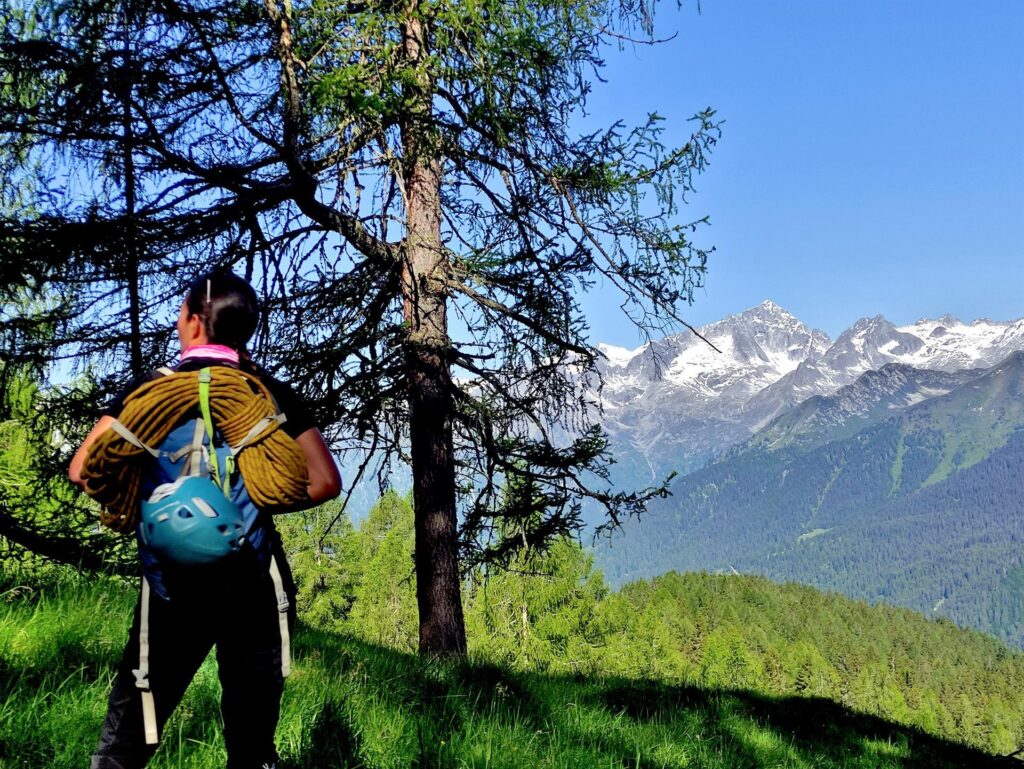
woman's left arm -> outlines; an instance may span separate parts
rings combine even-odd
[[[91,447],[95,442],[116,420],[111,416],[104,416],[99,419],[76,452],[69,465],[68,474],[71,482],[83,489],[85,482],[82,476],[82,470],[87,456]]]

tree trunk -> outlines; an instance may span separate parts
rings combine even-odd
[[[466,654],[466,641],[459,575],[452,423],[453,406],[446,310],[445,257],[441,242],[440,165],[430,126],[432,84],[428,74],[420,69],[415,83],[407,86],[407,95],[416,106],[401,124],[407,225],[402,283],[406,327],[405,360],[407,374],[415,520],[415,564],[419,621],[419,651],[424,654],[445,656]],[[403,52],[408,63],[416,68],[427,55],[426,24],[419,16],[418,0],[410,0],[403,28]]]
[[[124,133],[124,145],[125,229],[124,233],[127,264],[127,275],[130,323],[130,358],[133,377],[140,377],[144,372],[143,366],[139,272],[138,230],[136,216],[136,176],[134,158],[134,133],[131,106],[132,90],[131,67],[131,27],[130,2],[124,1],[122,11],[123,54],[121,79],[122,91],[122,125]]]

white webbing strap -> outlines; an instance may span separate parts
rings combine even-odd
[[[290,638],[288,626],[288,617],[289,599],[283,585],[283,581],[276,556],[271,553],[270,574],[277,597],[277,605],[279,616],[279,624],[281,640],[281,669],[283,677],[288,677],[290,673]]]
[[[141,691],[141,695],[143,711],[143,720],[146,744],[158,744],[159,738],[154,698],[150,688],[149,675],[149,619],[150,587],[148,581],[143,576],[142,585],[139,630],[139,667],[132,671],[136,679],[136,685]]]
[[[265,417],[259,420],[248,432],[239,443],[230,447],[231,453],[236,456],[240,451],[257,438],[269,427],[275,424],[281,425],[287,420],[286,415],[281,412],[272,417]]]
[[[122,423],[116,419],[111,426],[114,431],[132,445],[142,449],[154,457],[158,458],[162,455],[160,451],[149,446],[144,443],[136,436]]]
[[[192,443],[191,446],[186,447],[189,451],[189,456],[186,465],[183,469],[182,474],[196,477],[202,474],[202,467],[204,452],[204,447],[205,427],[202,419],[196,419]]]

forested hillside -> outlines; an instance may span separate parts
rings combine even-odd
[[[883,600],[955,620],[996,634],[1017,645],[1023,644],[1019,587],[1024,533],[1024,355],[1018,353],[997,367],[942,396],[931,398],[843,439],[803,447],[795,440],[772,451],[756,438],[746,448],[675,483],[672,496],[642,521],[628,523],[623,534],[602,545],[600,562],[614,584],[671,570],[733,570],[763,574],[778,580],[796,580],[871,601]]]
[[[667,574],[612,591],[587,552],[575,542],[562,540],[547,555],[520,551],[508,570],[471,574],[465,594],[471,654],[513,669],[588,676],[614,675],[714,688],[743,688],[767,694],[825,697],[859,712],[869,713],[998,752],[1009,752],[1024,740],[1024,656],[1009,651],[996,640],[907,610],[868,604],[794,584],[780,585],[757,577]],[[316,532],[318,512],[290,518],[286,539],[292,544],[304,615],[319,627],[356,635],[371,643],[409,650],[415,649],[415,584],[411,575],[412,517],[407,501],[389,493],[355,531],[333,535],[325,543],[334,555],[314,560],[303,545],[305,532]]]
[[[415,586],[411,573],[412,515],[407,500],[389,493],[357,529],[347,525],[320,541],[330,509],[283,518],[301,593],[296,673],[289,685],[279,738],[288,768],[299,769],[351,766],[388,767],[423,765],[425,750],[436,766],[552,766],[737,767],[742,766],[897,767],[996,766],[983,755],[955,745],[1007,756],[1024,743],[1024,657],[991,638],[904,610],[864,603],[755,577],[669,574],[611,592],[586,550],[565,539],[547,553],[519,552],[508,571],[473,574],[465,587],[471,663],[433,668],[407,653],[415,644]],[[82,765],[98,730],[109,678],[131,612],[132,584],[8,561],[0,576],[0,747],[0,766],[61,768]],[[216,723],[217,676],[208,662],[168,733],[174,735],[155,766],[211,769],[223,761]]]

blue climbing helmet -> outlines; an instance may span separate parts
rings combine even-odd
[[[139,531],[144,542],[163,560],[180,565],[203,565],[213,563],[240,549],[244,540],[243,513],[226,495],[210,476],[183,476],[173,482],[158,486],[147,501],[142,501]]]

